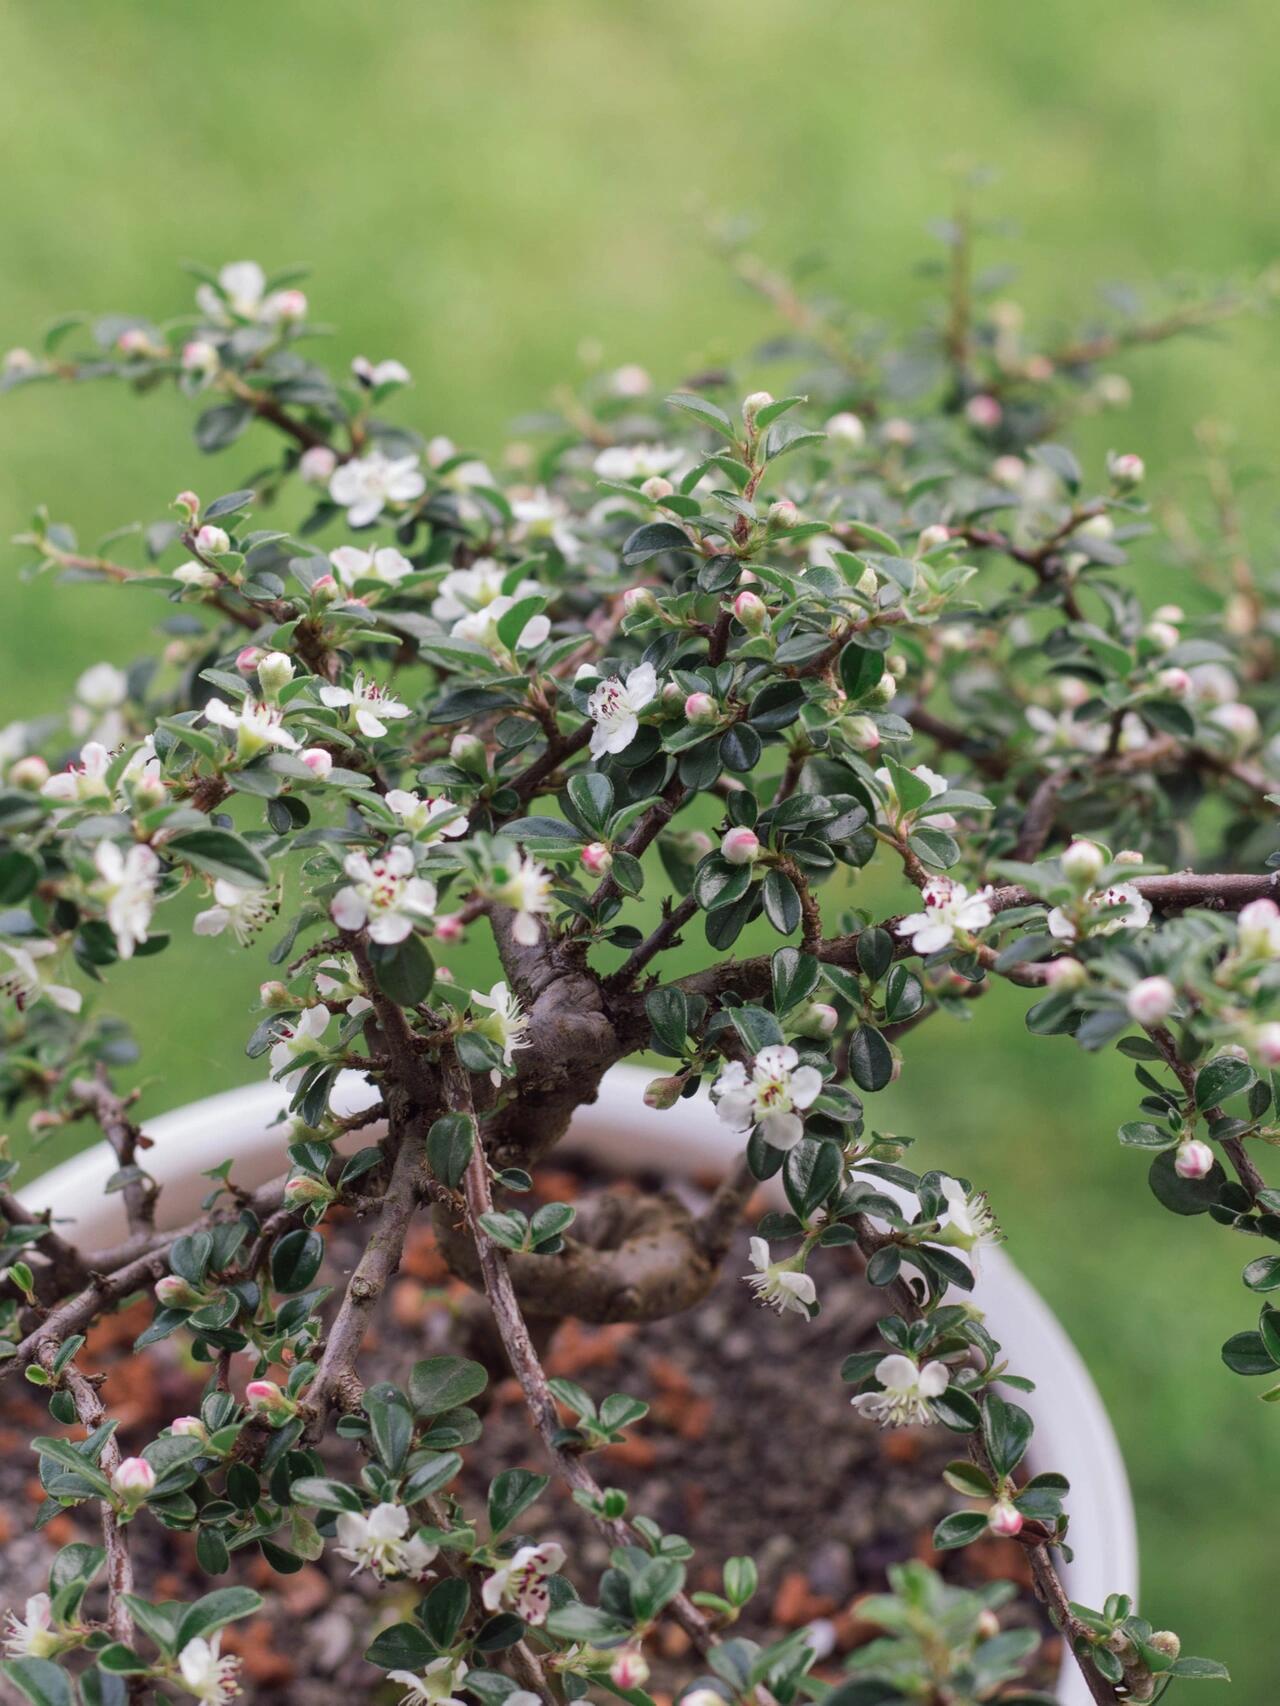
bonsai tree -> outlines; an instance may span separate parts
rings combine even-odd
[[[368,1648],[408,1701],[565,1702],[598,1687],[643,1704],[650,1633],[672,1618],[692,1643],[684,1703],[1043,1700],[1016,1682],[1035,1633],[998,1630],[999,1589],[968,1595],[909,1565],[867,1610],[886,1630],[830,1693],[804,1631],[767,1649],[732,1634],[758,1579],[752,1558],[731,1558],[719,1593],[685,1593],[690,1545],[595,1475],[591,1457],[644,1415],[644,1400],[548,1379],[541,1352],[556,1320],[649,1322],[693,1307],[711,1288],[758,1182],[779,1176],[787,1205],[759,1221],[740,1307],[773,1306],[803,1335],[835,1274],[834,1246],[856,1246],[883,1301],[879,1348],[831,1369],[864,1417],[954,1431],[956,1507],[935,1532],[939,1550],[1012,1536],[1095,1701],[1158,1699],[1176,1679],[1224,1676],[1117,1594],[1098,1608],[1069,1603],[1058,1570],[1069,1549],[1070,1488],[1036,1453],[1022,1379],[967,1296],[979,1253],[1019,1211],[960,1174],[912,1170],[904,1142],[876,1132],[873,1099],[997,979],[1027,990],[1029,1031],[1133,1060],[1136,1106],[1120,1133],[1166,1208],[1230,1226],[1248,1242],[1251,1306],[1222,1355],[1280,1397],[1279,1198],[1260,1172],[1280,1055],[1275,634],[1216,451],[1217,530],[1176,544],[1204,584],[1198,610],[1142,607],[1129,566],[1155,552],[1137,453],[1083,468],[1063,441],[1073,417],[1124,402],[1115,357],[1239,307],[1238,292],[1121,313],[1056,343],[972,273],[973,224],[946,226],[943,304],[908,334],[857,323],[731,244],[736,269],[788,322],[769,352],[793,383],[777,397],[725,371],[696,375],[664,398],[640,368],[590,372],[497,468],[405,423],[409,373],[394,359],[326,370],[298,278],[242,262],[199,276],[194,315],[60,320],[39,353],[9,352],[6,389],[110,379],[131,396],[176,387],[193,404],[197,449],[251,465],[239,484],[210,475],[94,550],[42,509],[23,539],[32,570],[153,591],[159,638],[148,654],[91,668],[60,715],[3,732],[3,1094],[37,1137],[87,1116],[115,1150],[129,1233],[114,1250],[86,1252],[55,1218],[26,1211],[4,1161],[3,1376],[35,1385],[57,1427],[35,1439],[46,1519],[70,1504],[97,1509],[102,1544],[65,1546],[42,1593],[10,1611],[4,1676],[29,1701],[230,1700],[239,1684],[219,1632],[260,1597],[216,1580],[245,1548],[283,1564],[331,1550],[374,1577],[416,1584],[417,1609]],[[146,958],[158,977],[191,890],[209,953],[242,953],[260,1004],[245,1050],[280,1085],[279,1178],[247,1191],[228,1161],[189,1224],[166,1223],[134,1107],[127,1028],[98,1003],[120,961]],[[604,1218],[585,1200],[520,1208],[536,1169],[616,1062],[662,1057],[644,1099],[678,1127],[688,1098],[709,1093],[740,1154],[703,1213],[640,1191]],[[82,1354],[93,1323],[148,1292],[155,1310],[136,1350],[178,1333],[209,1374],[200,1406],[126,1458]],[[361,1347],[419,1216],[478,1300],[468,1343],[369,1385]],[[542,1445],[540,1459],[499,1474],[476,1509],[455,1488],[490,1372],[513,1372]],[[176,1605],[134,1572],[130,1540],[154,1522],[192,1535],[210,1591]],[[612,1565],[598,1583],[539,1535],[538,1498],[556,1476],[609,1539]],[[364,1252],[333,1299],[316,1283],[335,1204],[357,1211]],[[472,933],[492,933],[504,977],[474,990],[437,965]],[[340,1075],[365,1082],[360,1112],[334,1111]],[[333,1471],[334,1439],[358,1442],[359,1473]]]

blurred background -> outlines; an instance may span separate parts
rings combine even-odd
[[[817,0],[783,7],[760,0],[474,0],[450,6],[391,0],[363,8],[290,0],[196,8],[123,0],[108,6],[0,4],[0,144],[7,167],[0,272],[0,345],[35,344],[46,321],[65,309],[178,313],[191,299],[179,260],[310,263],[314,313],[335,323],[334,358],[398,356],[415,374],[403,418],[481,452],[497,452],[507,422],[542,403],[594,339],[611,365],[638,360],[664,384],[770,334],[770,312],[738,286],[707,240],[702,206],[760,220],[759,251],[781,264],[819,251],[833,285],[870,313],[905,316],[930,286],[915,275],[929,218],[947,212],[952,161],[991,163],[1000,175],[984,206],[1021,230],[983,257],[1020,266],[1019,294],[1048,317],[1087,310],[1095,283],[1254,274],[1279,257],[1280,27],[1272,0],[1197,1]],[[1073,1332],[1110,1406],[1130,1464],[1143,1537],[1145,1614],[1232,1666],[1239,1701],[1272,1698],[1271,1540],[1280,1419],[1218,1361],[1220,1341],[1253,1320],[1237,1271],[1250,1253],[1205,1221],[1175,1222],[1147,1192],[1144,1164],[1114,1140],[1132,1104],[1125,1064],[1026,1036],[1017,992],[994,990],[968,1026],[936,1021],[875,1111],[878,1125],[917,1137],[920,1157],[989,1182],[1013,1254]],[[0,401],[0,538],[18,531],[38,501],[90,540],[122,522],[160,514],[176,489],[231,490],[260,453],[248,438],[212,467],[190,446],[190,410],[174,396],[134,402],[113,389],[34,387]],[[1136,398],[1128,415],[1086,423],[1085,451],[1137,450],[1147,457],[1152,495],[1198,498],[1202,481],[1192,427],[1207,416],[1232,424],[1240,464],[1262,473],[1247,502],[1262,569],[1270,569],[1277,434],[1275,323],[1241,321],[1222,334],[1126,359]],[[111,996],[140,1032],[153,1113],[255,1076],[242,1051],[261,962],[216,942],[175,941],[162,979],[123,969]],[[84,666],[140,651],[153,604],[103,589],[17,581],[18,550],[0,545],[0,722],[52,709]],[[39,1170],[76,1145],[70,1134],[31,1157]],[[481,976],[481,949],[454,967]]]

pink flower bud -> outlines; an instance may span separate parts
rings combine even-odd
[[[297,754],[300,760],[317,780],[326,780],[334,766],[333,756],[325,749],[316,747],[303,749]]]
[[[748,427],[752,427],[759,412],[774,402],[773,395],[765,390],[750,394],[744,401],[742,407],[743,418]]]
[[[176,1437],[191,1437],[202,1439],[207,1438],[207,1429],[200,1417],[192,1415],[176,1417],[170,1425],[170,1433]]]
[[[1190,675],[1186,670],[1179,667],[1170,667],[1160,671],[1156,677],[1157,685],[1165,692],[1176,698],[1182,698],[1190,693],[1193,685]]]
[[[122,1460],[111,1475],[111,1485],[113,1490],[130,1502],[140,1502],[152,1491],[156,1483],[156,1474],[150,1463],[141,1457],[129,1457]]]
[[[1139,455],[1132,453],[1121,453],[1109,457],[1109,471],[1113,481],[1118,487],[1130,488],[1139,485],[1145,477],[1145,463]]]
[[[304,1208],[317,1204],[331,1202],[337,1193],[325,1180],[309,1174],[298,1174],[288,1180],[284,1188],[283,1201],[288,1208]]]
[[[617,1688],[626,1690],[642,1688],[651,1672],[639,1645],[622,1647],[615,1653],[610,1668],[610,1680]]]
[[[181,354],[181,365],[185,372],[201,376],[206,376],[216,372],[220,364],[219,352],[216,346],[205,340],[191,340],[184,345]]]
[[[1180,1143],[1177,1149],[1174,1163],[1176,1174],[1185,1179],[1201,1179],[1209,1174],[1215,1162],[1214,1153],[1207,1143],[1192,1139]]]
[[[286,1395],[276,1382],[265,1379],[256,1379],[247,1384],[245,1397],[252,1414],[264,1416],[275,1424],[289,1419],[296,1410],[296,1403]]]
[[[1002,1500],[993,1505],[988,1516],[988,1526],[993,1534],[1007,1538],[1014,1538],[1021,1532],[1024,1520],[1020,1511],[1010,1501]]]
[[[326,487],[337,466],[337,455],[328,445],[317,445],[308,448],[301,457],[298,464],[299,475],[308,484]]]
[[[154,1290],[158,1302],[164,1307],[189,1310],[198,1308],[208,1301],[207,1294],[177,1274],[171,1274],[162,1277],[155,1285]]]
[[[1139,850],[1129,849],[1122,849],[1115,854],[1113,863],[1120,865],[1141,865],[1146,862],[1143,855]]]
[[[689,858],[696,862],[711,852],[714,846],[713,838],[705,830],[693,830],[685,833],[682,844]]]
[[[1269,1068],[1280,1067],[1280,1022],[1270,1022],[1260,1026],[1254,1034],[1253,1045],[1258,1058]]]
[[[116,347],[123,354],[127,356],[143,355],[149,352],[151,345],[147,334],[141,327],[131,327],[121,331],[116,340]]]
[[[1141,980],[1130,989],[1126,998],[1126,1007],[1130,1017],[1143,1026],[1151,1026],[1161,1023],[1176,1006],[1177,992],[1171,981],[1164,976],[1151,976]]]
[[[1028,357],[1024,365],[1024,371],[1027,379],[1033,382],[1042,383],[1050,379],[1056,371],[1055,364],[1051,358],[1042,354],[1036,354]]]
[[[996,1614],[985,1607],[979,1615],[977,1626],[977,1631],[982,1640],[990,1640],[1000,1633],[1000,1624]]]
[[[911,422],[903,418],[895,417],[885,422],[881,430],[882,439],[886,444],[901,448],[908,448],[915,442],[916,434]]]
[[[250,645],[242,648],[237,655],[235,662],[237,671],[247,677],[252,675],[265,654],[261,647]]]
[[[1009,490],[1020,485],[1027,472],[1026,464],[1023,459],[1014,455],[1006,455],[998,458],[991,465],[990,474],[994,482]]]
[[[761,843],[754,831],[744,826],[734,826],[724,836],[721,843],[721,856],[727,862],[734,865],[747,865],[752,863],[758,858],[761,848]]]
[[[852,448],[859,448],[865,443],[866,433],[862,420],[854,412],[842,411],[829,418],[824,425],[827,437]]]
[[[1179,643],[1181,636],[1178,628],[1171,623],[1154,620],[1147,624],[1143,631],[1144,637],[1163,651],[1167,651]]]
[[[285,984],[279,980],[270,980],[262,983],[259,988],[259,1001],[263,1007],[274,1010],[280,1010],[297,1007],[298,1003],[295,997],[291,995]]]
[[[1000,425],[1003,417],[1003,410],[997,399],[987,394],[981,394],[971,398],[966,405],[965,414],[970,424],[979,431],[992,431]]]
[[[230,549],[230,538],[223,529],[214,525],[205,524],[198,530],[195,541],[196,547],[201,555],[217,557],[227,553]]]
[[[645,1105],[656,1110],[665,1110],[671,1108],[680,1099],[686,1080],[685,1074],[656,1077],[646,1085],[643,1096]]]
[[[1046,985],[1052,988],[1064,989],[1079,988],[1087,981],[1087,973],[1083,965],[1069,956],[1062,956],[1042,964],[1041,969]]]
[[[794,502],[788,499],[780,499],[772,503],[768,512],[768,520],[774,526],[780,528],[789,528],[795,526],[798,519],[798,510]]]
[[[198,495],[190,490],[184,490],[177,494],[171,506],[175,509],[184,511],[190,520],[194,520],[200,511],[201,505]]]
[[[713,722],[717,718],[718,710],[715,700],[705,691],[696,691],[689,694],[684,701],[684,713],[689,722],[700,724]]]
[[[323,605],[335,602],[342,597],[342,591],[335,577],[330,574],[325,574],[318,577],[311,585],[312,600]]]
[[[875,752],[881,743],[881,735],[878,727],[869,716],[855,715],[845,719],[842,726],[846,740],[854,750],[862,752]]]
[[[745,590],[738,593],[733,602],[733,613],[737,620],[751,633],[759,633],[767,627],[769,618],[767,608],[762,599],[753,591]]]
[[[622,606],[625,614],[630,615],[653,608],[656,602],[652,589],[644,586],[635,586],[627,589],[622,596]]]
[[[449,755],[453,762],[468,768],[485,767],[487,763],[486,749],[483,741],[473,733],[460,733],[453,738],[449,750]]]
[[[593,842],[582,849],[580,857],[585,870],[593,876],[606,876],[611,869],[613,864],[613,854],[603,842]]]
[[[49,780],[50,768],[44,758],[38,755],[29,755],[16,761],[9,770],[8,781],[12,787],[37,791]]]
[[[640,489],[643,495],[656,502],[660,502],[674,493],[675,488],[672,482],[664,476],[655,475],[643,480]]]
[[[302,290],[295,288],[286,288],[274,293],[269,301],[276,318],[287,321],[297,321],[304,318],[308,309],[308,298]]]
[[[798,1034],[816,1039],[830,1036],[834,1031],[838,1022],[838,1013],[834,1006],[821,1002],[810,1002],[796,1017],[787,1021]]]
[[[437,939],[446,943],[456,943],[463,939],[465,927],[459,914],[445,914],[437,917],[434,921],[434,932]]]
[[[940,524],[934,524],[923,529],[919,535],[918,544],[919,554],[924,555],[938,548],[950,539],[950,529]]]

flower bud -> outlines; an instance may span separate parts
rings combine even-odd
[[[630,615],[648,611],[656,607],[656,600],[653,590],[646,586],[637,586],[626,589],[622,596],[622,607],[625,614]]]
[[[152,1491],[156,1483],[156,1474],[150,1463],[142,1457],[127,1457],[119,1463],[111,1475],[111,1488],[130,1505],[140,1503]]]
[[[197,532],[195,542],[197,550],[204,556],[218,557],[230,551],[230,540],[225,530],[214,525],[205,524]]]
[[[1130,990],[1126,998],[1126,1008],[1131,1018],[1140,1025],[1149,1026],[1161,1023],[1172,1011],[1177,1002],[1177,992],[1171,981],[1164,976],[1149,976],[1136,983]]]
[[[674,494],[675,489],[674,484],[664,476],[656,475],[649,477],[642,482],[640,489],[643,495],[656,502],[660,502]]]
[[[1060,862],[1064,874],[1073,885],[1082,889],[1091,887],[1097,880],[1105,864],[1105,858],[1101,849],[1094,843],[1083,839],[1073,841],[1062,854]]]
[[[886,708],[894,699],[898,691],[898,681],[892,669],[885,669],[878,682],[861,697],[873,708]]]
[[[772,503],[768,511],[768,520],[771,525],[778,528],[789,528],[796,525],[798,518],[798,510],[794,502],[788,499],[779,499]]]
[[[338,464],[337,454],[328,445],[316,445],[308,448],[299,459],[298,472],[305,483],[326,488]]]
[[[191,340],[184,345],[181,354],[181,364],[184,371],[202,377],[206,377],[216,372],[220,364],[219,352],[216,346],[205,340]]]
[[[173,501],[171,507],[185,513],[189,521],[193,522],[200,512],[201,504],[198,495],[189,489],[179,492]]]
[[[980,1613],[977,1622],[977,1633],[982,1640],[990,1640],[1000,1633],[1000,1623],[994,1612],[985,1607]]]
[[[218,586],[220,578],[216,570],[192,561],[174,568],[173,578],[184,586],[195,589],[207,590]]]
[[[458,942],[463,939],[465,928],[463,921],[458,914],[445,914],[437,917],[434,921],[434,934],[439,941],[449,944]]]
[[[874,752],[880,747],[881,740],[879,728],[869,716],[855,715],[844,719],[841,726],[846,740],[854,750],[862,752]]]
[[[1,366],[5,376],[23,376],[36,372],[40,365],[30,351],[21,347],[14,347],[5,352]]]
[[[1254,1034],[1253,1044],[1255,1052],[1264,1065],[1270,1068],[1280,1067],[1280,1022],[1270,1022],[1260,1026]]]
[[[275,651],[266,654],[258,664],[258,677],[264,693],[272,701],[294,677],[296,670],[294,662],[286,653]]]
[[[1209,713],[1209,721],[1226,733],[1237,752],[1243,753],[1257,740],[1260,731],[1258,717],[1251,707],[1241,701],[1219,704]]]
[[[1003,409],[996,398],[987,394],[979,394],[969,399],[965,407],[966,418],[973,427],[980,431],[993,431],[999,426],[1003,418]]]
[[[150,353],[152,346],[146,331],[140,327],[129,327],[122,331],[116,339],[116,348],[126,356],[142,356]]]
[[[1087,973],[1084,966],[1069,956],[1061,956],[1043,964],[1041,968],[1046,986],[1057,989],[1072,989],[1082,987],[1087,981]]]
[[[1021,1532],[1024,1521],[1022,1514],[1012,1503],[1006,1500],[1000,1500],[993,1505],[988,1515],[988,1527],[993,1534],[1007,1538],[1014,1538]]]
[[[825,1038],[833,1033],[838,1022],[838,1013],[834,1006],[821,1002],[810,1002],[796,1015],[791,1017],[788,1022],[792,1029],[799,1035],[816,1039]]]
[[[744,401],[742,407],[743,419],[749,428],[753,427],[757,416],[760,411],[775,402],[772,394],[766,391],[760,391],[749,395]]]
[[[1132,489],[1141,483],[1145,477],[1145,464],[1141,456],[1133,453],[1121,453],[1108,456],[1108,469],[1113,483],[1117,488],[1125,490]]]
[[[1103,512],[1086,518],[1074,529],[1076,537],[1096,538],[1102,540],[1109,540],[1114,536],[1115,526],[1110,516]]]
[[[193,1415],[176,1417],[170,1425],[169,1432],[175,1437],[191,1437],[205,1440],[208,1436],[208,1430],[200,1417]]]
[[[302,749],[298,754],[300,760],[312,774],[315,779],[322,781],[328,777],[334,766],[333,756],[325,749],[316,747]]]
[[[449,756],[453,762],[464,768],[481,771],[487,768],[487,755],[484,743],[475,733],[464,732],[454,736],[449,749]]]
[[[716,721],[718,717],[718,707],[711,695],[703,691],[696,691],[689,694],[684,701],[684,714],[691,724],[708,724]]]
[[[750,633],[759,634],[768,626],[769,618],[767,607],[758,594],[749,590],[738,592],[733,602],[733,612],[735,617]]]
[[[1094,396],[1104,407],[1115,408],[1127,407],[1132,399],[1132,387],[1127,378],[1119,374],[1106,374],[1099,376],[1094,387]]]
[[[915,442],[916,434],[912,422],[900,417],[894,417],[884,423],[881,432],[884,443],[900,448],[908,448]]]
[[[613,866],[613,854],[603,842],[593,842],[582,849],[580,857],[585,870],[592,876],[606,876]]]
[[[671,1108],[680,1098],[686,1082],[686,1076],[682,1074],[653,1078],[645,1087],[643,1098],[645,1105],[653,1109],[664,1110]]]
[[[268,980],[259,985],[259,1000],[262,1007],[274,1010],[281,1010],[297,1007],[298,1000],[291,994],[284,983],[279,980]]]
[[[1143,629],[1143,636],[1162,650],[1170,650],[1179,643],[1181,636],[1177,627],[1170,623],[1152,620]]]
[[[42,756],[32,754],[17,760],[10,768],[7,779],[11,787],[37,791],[48,781],[50,774],[50,767]]]
[[[154,1292],[159,1303],[166,1308],[193,1310],[202,1307],[208,1300],[208,1294],[177,1274],[168,1274],[155,1283]]]
[[[1182,1178],[1192,1180],[1204,1178],[1212,1170],[1215,1160],[1214,1153],[1207,1143],[1199,1140],[1191,1139],[1178,1144],[1174,1164],[1176,1173]]]
[[[1115,854],[1113,863],[1120,865],[1142,865],[1145,861],[1143,854],[1139,851],[1134,849],[1123,849]]]
[[[703,830],[691,830],[676,838],[688,858],[696,862],[712,851],[714,846],[714,841],[711,835]]]
[[[1152,619],[1179,625],[1186,620],[1186,614],[1183,608],[1175,604],[1166,603],[1156,608],[1152,613]]]
[[[640,1646],[636,1644],[624,1646],[614,1654],[610,1668],[610,1680],[618,1689],[629,1690],[642,1688],[649,1676],[650,1671]]]
[[[265,654],[262,648],[254,645],[250,645],[242,648],[237,655],[235,662],[237,671],[242,675],[248,677],[256,671]]]
[[[612,373],[609,379],[609,390],[616,397],[631,399],[647,395],[653,389],[653,382],[647,370],[638,364],[629,363],[621,366]]]
[[[917,548],[919,555],[925,555],[945,544],[950,539],[950,529],[940,524],[933,524],[923,529],[918,537]]]
[[[285,288],[274,293],[268,300],[276,318],[283,321],[295,322],[304,319],[308,309],[308,298],[302,290],[295,288]]]
[[[285,1206],[292,1209],[299,1209],[332,1202],[338,1194],[326,1180],[310,1174],[300,1173],[290,1178],[285,1185],[283,1199]]]
[[[1175,1660],[1181,1653],[1181,1644],[1180,1637],[1174,1632],[1170,1630],[1155,1631],[1149,1638],[1146,1644],[1161,1653]]]
[[[1175,666],[1164,669],[1157,674],[1156,681],[1161,690],[1176,698],[1181,698],[1190,694],[1193,683],[1187,670]]]
[[[1005,455],[994,459],[990,469],[991,478],[997,484],[1007,489],[1013,489],[1021,484],[1027,473],[1027,465],[1023,459],[1015,455]]]
[[[296,1411],[297,1406],[294,1400],[288,1397],[276,1382],[265,1379],[257,1379],[248,1383],[245,1394],[247,1404],[253,1414],[266,1417],[273,1425],[278,1425],[291,1418]]]
[[[866,437],[864,424],[858,415],[850,411],[842,411],[829,418],[825,424],[825,432],[829,438],[852,448],[859,448],[864,445]]]
[[[754,831],[744,826],[734,826],[724,836],[721,843],[721,856],[727,862],[733,865],[747,865],[753,863],[758,857],[762,846]]]

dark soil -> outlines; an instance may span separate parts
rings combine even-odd
[[[689,1588],[718,1591],[725,1558],[751,1553],[760,1567],[760,1590],[735,1631],[764,1642],[812,1622],[830,1654],[823,1671],[837,1675],[841,1656],[878,1633],[857,1615],[860,1597],[884,1589],[888,1565],[923,1558],[959,1584],[1010,1577],[1022,1592],[1000,1615],[1004,1626],[1032,1624],[1045,1633],[1031,1682],[1050,1687],[1061,1649],[1034,1602],[1021,1546],[994,1539],[939,1557],[929,1543],[936,1520],[959,1503],[939,1478],[960,1442],[941,1427],[882,1432],[853,1412],[837,1371],[847,1353],[873,1347],[883,1299],[861,1280],[856,1259],[841,1249],[823,1252],[816,1274],[823,1310],[814,1323],[757,1306],[741,1277],[749,1268],[745,1222],[714,1290],[698,1309],[649,1326],[561,1324],[546,1353],[547,1372],[572,1378],[599,1399],[618,1389],[648,1401],[651,1411],[622,1444],[592,1458],[598,1479],[628,1492],[631,1508],[694,1543]],[[375,1587],[330,1553],[289,1576],[241,1553],[223,1581],[246,1580],[268,1595],[264,1614],[227,1632],[224,1645],[244,1658],[244,1699],[285,1706],[342,1706],[371,1697],[378,1675],[360,1659],[375,1626],[406,1616],[418,1594],[411,1587]],[[43,1587],[52,1551],[72,1538],[95,1538],[87,1509],[58,1515],[39,1535],[29,1531],[39,1493],[30,1434],[55,1431],[35,1394],[12,1383],[6,1390],[0,1433],[0,1605],[15,1605]],[[195,1409],[207,1369],[188,1362],[179,1337],[163,1342],[147,1356],[145,1381],[118,1361],[150,1315],[143,1302],[95,1329],[84,1366],[110,1369],[104,1398],[121,1423],[122,1448],[137,1449],[173,1416]],[[458,1347],[456,1311],[465,1290],[447,1276],[429,1231],[417,1229],[361,1366],[365,1380],[403,1379],[414,1359]],[[494,1384],[481,1441],[467,1450],[462,1496],[478,1510],[492,1474],[512,1464],[540,1465],[515,1381]],[[207,1589],[189,1540],[143,1518],[130,1531],[139,1585],[150,1598],[190,1598]],[[583,1512],[554,1484],[525,1521],[529,1531],[564,1544],[575,1583],[590,1596],[608,1550]],[[651,1657],[651,1692],[667,1697],[700,1668],[679,1628],[665,1624]],[[330,1278],[339,1285],[361,1248],[361,1228],[338,1218],[330,1229]],[[539,1195],[567,1201],[589,1185],[574,1171],[547,1171],[538,1180]]]

